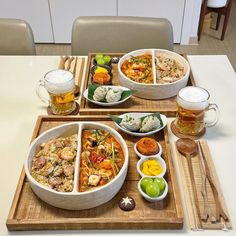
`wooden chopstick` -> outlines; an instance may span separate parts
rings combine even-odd
[[[62,56],[61,55],[59,64],[58,68],[61,69],[65,69],[65,64],[69,57],[67,56]]]
[[[74,59],[74,57],[69,57],[67,63],[67,65],[66,70],[70,70],[71,64]]]
[[[184,157],[187,159],[188,168],[190,176],[191,185],[194,199],[194,204],[196,208],[198,219],[200,227],[198,227],[198,222],[197,225],[197,229],[199,230],[203,229],[202,224],[200,210],[199,201],[198,201],[196,185],[195,182],[193,169],[192,164],[192,158],[193,157],[189,156]]]
[[[213,223],[217,222],[216,221],[216,218],[213,212],[209,203],[207,190],[206,185],[207,176],[206,175],[206,169],[202,154],[202,151],[200,145],[200,141],[197,141],[198,151],[198,153],[200,165],[202,172],[201,177],[202,175],[202,186],[201,191],[204,201],[204,208],[203,213],[201,217],[202,220],[206,222],[209,216],[210,221]]]
[[[222,217],[225,221],[228,221],[228,217],[226,213],[224,211],[222,207],[221,202],[219,198],[219,194],[217,189],[215,185],[212,177],[210,171],[205,154],[203,149],[202,146],[201,142],[199,142],[199,145],[202,155],[205,166],[206,171],[206,175],[212,189],[215,201],[216,207],[216,220],[220,222],[220,218]]]

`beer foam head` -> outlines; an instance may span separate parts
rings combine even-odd
[[[74,83],[73,75],[71,72],[64,70],[55,70],[48,72],[45,76],[45,86],[48,91],[54,94],[60,94],[68,92],[73,90],[75,86],[75,81]]]
[[[186,109],[195,110],[200,110],[205,109],[208,105],[209,93],[204,89],[199,87],[189,86],[184,88],[179,91],[177,99],[177,103],[182,107]]]

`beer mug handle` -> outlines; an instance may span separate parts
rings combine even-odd
[[[38,84],[36,88],[36,93],[40,100],[45,103],[48,104],[49,104],[49,99],[44,97],[41,93],[41,88],[43,87],[45,89],[44,85],[44,81],[43,80],[39,80]]]
[[[215,125],[216,125],[217,121],[218,123],[219,114],[219,110],[217,105],[215,104],[209,104],[208,109],[207,107],[206,111],[213,110],[215,113],[215,118],[211,121],[205,123],[205,127],[211,127]]]

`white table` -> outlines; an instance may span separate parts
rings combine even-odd
[[[47,71],[56,68],[58,61],[58,57],[39,56],[35,57],[8,57],[0,56],[0,129],[1,133],[0,146],[0,236],[11,235],[70,235],[79,234],[94,235],[95,233],[108,235],[115,234],[144,235],[161,233],[167,235],[173,235],[177,233],[180,235],[203,235],[208,236],[213,235],[226,235],[223,231],[213,231],[195,232],[188,230],[185,224],[183,230],[163,230],[159,231],[155,230],[111,231],[52,231],[42,232],[38,231],[30,232],[20,232],[8,233],[5,223],[15,191],[18,180],[26,154],[36,120],[39,115],[46,115],[46,108],[37,97],[35,93],[35,88],[38,80],[42,78]],[[236,144],[236,126],[234,121],[236,114],[236,75],[226,56],[188,56],[191,65],[193,74],[198,85],[207,89],[211,94],[211,101],[218,104],[221,112],[221,118],[219,124],[215,127],[208,129],[204,138],[208,140],[208,143],[211,150],[215,165],[229,210],[231,219],[234,227],[236,224],[236,190],[235,186],[236,174],[236,159],[233,148]],[[236,230],[230,230],[227,234],[236,236]],[[170,138],[172,143],[176,139],[172,134]]]

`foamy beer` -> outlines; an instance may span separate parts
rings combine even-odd
[[[176,129],[177,127],[178,132],[187,135],[198,135],[202,133],[206,127],[214,126],[217,122],[218,118],[218,109],[216,104],[209,104],[208,100],[210,96],[208,91],[199,87],[189,86],[180,90],[177,96],[177,106],[178,110],[177,113],[177,117],[175,121]],[[215,113],[214,119],[210,122],[206,122],[204,119],[205,115],[205,111],[213,110]]]
[[[75,110],[76,106],[74,94],[75,87],[75,83],[74,78],[72,73],[68,71],[57,69],[59,70],[54,70],[47,73],[42,81],[41,79],[36,90],[38,96],[43,102],[48,103],[53,113],[53,114],[62,115],[70,114],[71,112]],[[49,95],[49,99],[44,98],[40,92],[40,87],[43,86],[47,91]]]

